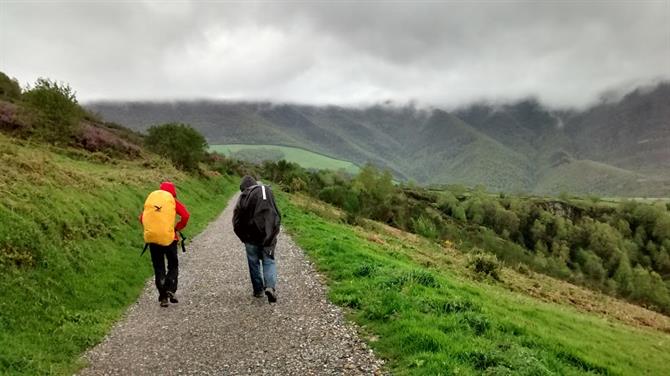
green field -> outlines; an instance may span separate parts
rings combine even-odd
[[[303,149],[292,147],[272,145],[231,144],[229,145],[211,145],[209,150],[221,153],[228,156],[235,153],[237,157],[244,157],[244,151],[250,151],[267,150],[283,154],[282,158],[288,161],[296,163],[305,168],[314,169],[344,170],[349,173],[356,174],[360,168],[353,163],[333,158]]]
[[[136,301],[146,281],[152,274],[150,256],[139,257],[143,245],[142,230],[137,218],[146,195],[165,179],[173,180],[177,186],[178,196],[191,212],[191,220],[184,232],[190,237],[194,236],[219,214],[236,188],[238,182],[224,177],[198,178],[178,172],[167,162],[158,158],[134,161],[108,160],[103,156],[73,149],[57,149],[10,139],[0,133],[0,280],[0,375],[28,375],[73,374],[81,365],[79,360],[82,353],[99,342],[132,302]]]
[[[629,326],[613,318],[608,319],[579,311],[571,305],[548,303],[508,289],[503,283],[469,277],[457,260],[459,256],[431,242],[397,232],[384,233],[369,227],[353,227],[338,221],[336,210],[324,205],[320,207],[310,198],[301,199],[310,205],[300,204],[300,197],[281,194],[278,202],[284,214],[283,224],[327,278],[330,300],[345,308],[349,317],[359,324],[370,345],[386,362],[394,375],[570,375],[594,374],[611,375],[657,375],[668,374],[670,335],[659,330]]]

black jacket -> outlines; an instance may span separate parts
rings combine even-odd
[[[259,185],[253,185],[243,190],[241,194],[234,210],[233,221],[234,232],[242,242],[259,246],[270,247],[276,245],[276,238],[279,232],[281,219],[281,215],[276,205],[272,191],[269,186]]]

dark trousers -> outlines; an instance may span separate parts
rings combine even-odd
[[[169,291],[175,293],[177,289],[178,277],[178,262],[177,241],[174,241],[173,243],[167,246],[150,243],[150,250],[153,267],[155,275],[155,283],[159,293],[159,300],[167,297],[167,292]],[[167,259],[167,272],[166,274],[165,259]]]

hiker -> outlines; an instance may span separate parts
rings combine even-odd
[[[160,184],[160,189],[150,193],[145,202],[144,209],[139,218],[144,228],[144,241],[149,246],[155,277],[155,282],[159,295],[158,299],[161,307],[168,307],[168,298],[171,303],[179,303],[176,296],[178,277],[178,254],[177,249],[178,237],[177,233],[186,227],[190,216],[185,206],[176,199],[176,188],[172,182],[167,181]],[[180,216],[179,222],[175,225],[176,215]],[[164,265],[167,258],[167,273]]]
[[[249,270],[254,297],[262,297],[264,292],[270,304],[277,302],[276,284],[275,248],[281,220],[281,215],[277,207],[270,187],[258,182],[251,176],[244,176],[240,185],[241,194],[234,210],[233,221],[234,232],[245,245]],[[262,264],[262,277],[260,270]]]

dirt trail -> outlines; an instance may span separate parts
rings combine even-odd
[[[129,310],[124,318],[100,344],[85,354],[89,367],[81,371],[80,375],[169,375],[204,374],[227,375],[252,374],[292,375],[339,375],[378,374],[382,364],[357,336],[354,328],[344,320],[340,309],[328,302],[318,276],[302,252],[285,233],[281,232],[277,247],[278,290],[279,303],[270,305],[265,298],[253,298],[243,247],[232,231],[231,218],[236,196],[220,217],[191,243],[187,254],[180,253],[179,303],[166,308],[159,307],[153,280],[148,281],[140,298]]]

